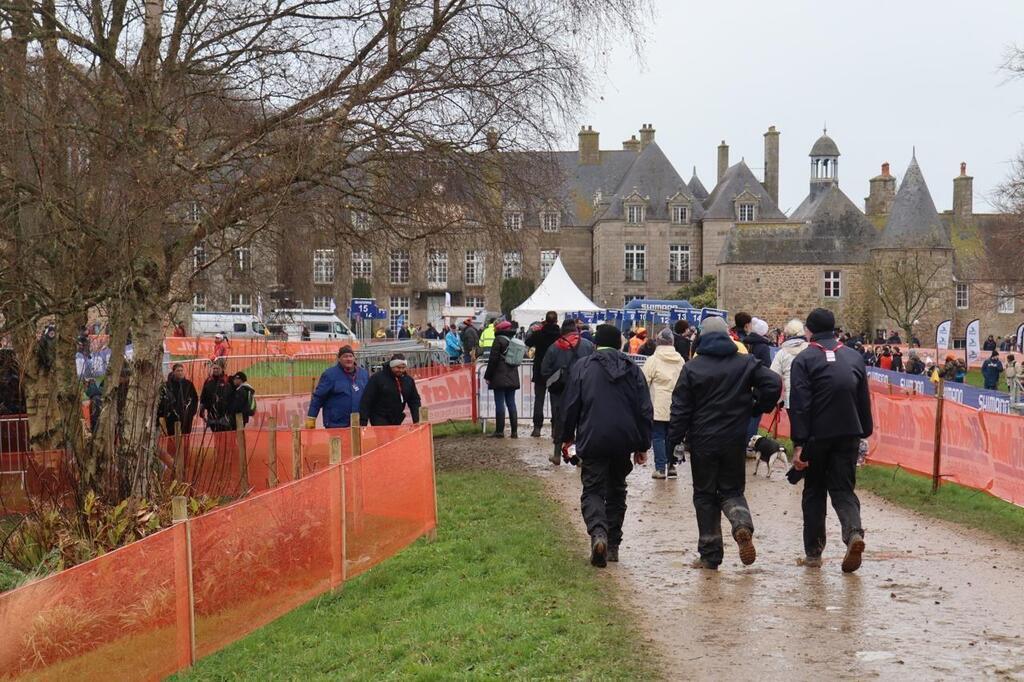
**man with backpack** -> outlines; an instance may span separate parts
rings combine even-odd
[[[515,401],[516,391],[520,388],[519,367],[525,354],[526,347],[523,341],[514,338],[515,326],[508,321],[502,321],[494,325],[494,339],[491,345],[484,377],[494,394],[495,406],[495,431],[491,437],[504,438],[505,413],[507,407],[510,423],[510,438],[518,438],[517,421],[517,409]]]
[[[573,366],[577,361],[588,356],[594,352],[594,346],[592,342],[582,337],[574,320],[567,318],[561,325],[561,335],[548,349],[538,371],[536,363],[535,368],[544,379],[546,388],[551,400],[551,432],[555,450],[548,460],[558,467],[562,460],[561,454],[562,432],[564,420],[563,395]]]
[[[237,415],[241,415],[243,425],[247,424],[249,420],[255,413],[257,407],[254,388],[247,383],[247,377],[244,372],[238,371],[231,377],[234,390],[228,402],[227,413],[230,430],[237,430]]]

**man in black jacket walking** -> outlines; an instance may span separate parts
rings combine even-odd
[[[639,367],[618,350],[622,344],[621,332],[613,325],[599,325],[595,337],[597,351],[573,365],[564,398],[565,420],[562,435],[564,449],[574,443],[580,460],[582,485],[581,505],[582,514],[591,538],[591,565],[605,567],[608,561],[618,561],[618,552],[622,539],[622,526],[626,509],[626,478],[632,469],[631,453],[636,464],[644,465],[651,440],[653,409],[647,384]]]
[[[673,394],[670,424],[670,439],[678,444],[688,440],[694,489],[693,497],[699,531],[698,548],[701,557],[693,564],[696,568],[717,569],[723,558],[722,513],[729,520],[742,563],[748,566],[756,560],[756,552],[752,540],[754,528],[748,504],[744,496],[745,480],[747,429],[752,416],[770,411],[778,402],[782,387],[780,377],[750,354],[739,354],[723,319],[711,317],[702,323],[696,357],[685,364]]]
[[[370,378],[360,402],[360,423],[364,426],[369,425],[376,426],[399,425],[404,421],[406,405],[408,407],[414,424],[419,422],[419,412],[421,405],[421,400],[413,378],[407,374],[407,362],[403,354],[395,353],[387,364]]]
[[[547,311],[544,322],[538,328],[532,328],[525,340],[525,346],[535,348],[533,360],[533,378],[534,392],[533,415],[533,430],[530,437],[540,437],[544,419],[544,404],[547,391],[545,378],[540,371],[542,366],[543,360],[549,348],[560,337],[560,330],[557,320],[557,313],[553,311]]]
[[[825,523],[827,497],[831,500],[842,527],[842,537],[848,548],[842,566],[843,572],[853,572],[860,567],[864,544],[859,501],[854,491],[859,442],[873,432],[869,387],[863,358],[857,352],[837,343],[834,337],[835,320],[832,312],[819,308],[812,311],[806,321],[811,344],[794,359],[791,371],[790,413],[792,438],[794,445],[794,468],[799,472],[806,470],[802,502],[804,528],[805,566],[819,567],[826,542]]]

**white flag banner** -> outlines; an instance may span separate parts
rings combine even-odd
[[[980,325],[980,320],[976,319],[968,324],[966,330],[966,354],[968,367],[979,362],[981,358]]]
[[[951,320],[947,320],[940,323],[936,329],[936,346],[939,351],[944,351],[950,348]]]

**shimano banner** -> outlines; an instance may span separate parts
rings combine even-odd
[[[943,398],[977,409],[1006,414],[1012,413],[1010,407],[1010,398],[1007,393],[982,389],[966,384],[947,382],[943,384]],[[912,375],[868,366],[867,372],[870,379],[877,382],[892,385],[908,391],[913,390],[920,394],[933,396],[936,392],[936,385],[923,375]]]
[[[940,351],[946,351],[950,348],[951,320],[945,320],[938,325],[936,329],[936,348]]]
[[[966,334],[966,355],[968,368],[981,362],[980,320],[976,319],[967,325]]]

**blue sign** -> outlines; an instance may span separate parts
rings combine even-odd
[[[350,317],[356,317],[369,318],[373,317],[377,309],[375,299],[372,298],[366,299],[355,298],[350,302],[349,313]]]
[[[701,313],[700,320],[701,322],[709,317],[720,317],[727,320],[727,311],[719,309],[709,308],[704,308],[700,311]]]
[[[982,389],[966,384],[951,382],[943,382],[943,397],[971,408],[1006,414],[1011,414],[1009,394],[1002,392]],[[932,396],[936,395],[936,386],[926,375],[912,375],[868,366],[867,372],[870,379],[881,383],[890,384],[906,390],[914,390],[919,394]]]

